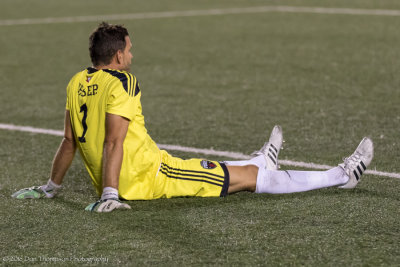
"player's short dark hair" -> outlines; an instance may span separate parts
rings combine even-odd
[[[113,56],[117,53],[118,50],[124,50],[126,46],[125,36],[129,36],[127,29],[121,25],[113,25],[106,22],[102,22],[92,33],[89,38],[89,50],[91,59],[93,66],[106,65],[110,64]]]

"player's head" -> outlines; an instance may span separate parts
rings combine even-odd
[[[112,25],[105,22],[102,22],[92,33],[89,38],[89,48],[91,60],[94,67],[98,67],[105,66],[112,64],[118,68],[116,69],[129,71],[131,63],[132,55],[130,51],[132,46],[127,29],[121,25]]]

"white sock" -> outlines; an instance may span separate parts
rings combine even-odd
[[[254,157],[248,160],[238,161],[225,161],[226,165],[235,166],[239,166],[254,165],[258,167],[259,168],[264,168],[266,165],[266,161],[264,156],[262,155],[258,155],[260,156]]]
[[[300,192],[327,187],[343,185],[347,182],[349,178],[341,167],[336,167],[326,171],[275,171],[267,170],[263,168],[259,168],[256,186],[256,193],[270,193],[274,194],[287,193]]]

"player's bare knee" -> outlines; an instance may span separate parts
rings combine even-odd
[[[254,192],[256,189],[256,184],[258,172],[258,167],[254,165],[247,165],[246,167],[245,165],[246,171],[246,176],[247,190],[250,191]]]
[[[230,183],[228,193],[232,193],[240,191],[255,191],[258,171],[258,167],[256,166],[251,165],[247,165],[245,166],[228,166],[227,165],[230,176]]]

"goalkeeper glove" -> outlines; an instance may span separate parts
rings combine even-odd
[[[110,212],[114,210],[115,209],[131,209],[131,207],[127,204],[123,203],[118,199],[104,199],[106,200],[99,199],[98,201],[89,205],[85,208],[86,211],[99,212]]]
[[[58,193],[61,188],[61,185],[58,185],[53,182],[52,182],[50,178],[48,182],[46,185],[38,186],[34,186],[29,188],[25,188],[18,191],[13,194],[12,195],[13,198],[22,199],[29,199],[48,198],[52,198]]]
[[[131,209],[131,207],[127,204],[121,202],[118,197],[118,190],[115,189],[111,187],[105,187],[102,194],[101,199],[100,199],[96,202],[89,205],[85,208],[86,211],[103,212],[110,212],[114,210],[115,209]]]

